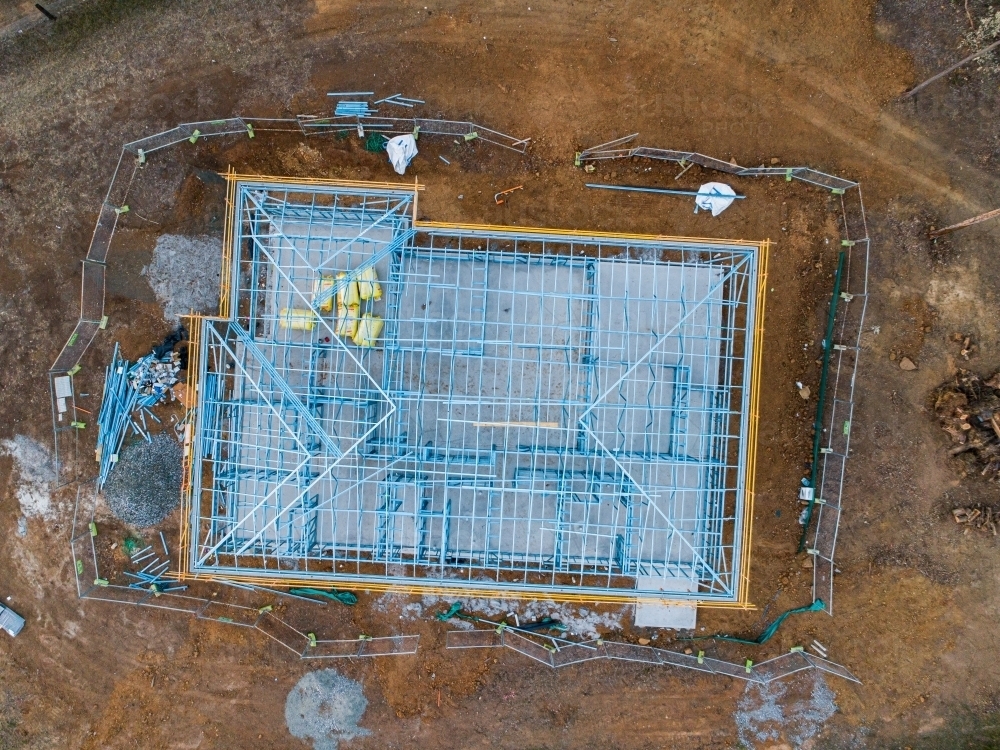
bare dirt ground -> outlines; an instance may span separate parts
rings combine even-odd
[[[897,0],[793,3],[788,0],[696,4],[539,2],[342,3],[184,2],[93,2],[0,42],[0,440],[20,435],[51,441],[46,371],[73,326],[78,303],[79,267],[122,142],[184,122],[240,114],[284,116],[325,110],[327,89],[371,89],[424,97],[432,114],[476,121],[535,141],[525,157],[425,138],[411,170],[427,185],[419,210],[431,219],[775,240],[769,286],[752,590],[757,612],[700,611],[705,631],[756,633],[777,612],[809,602],[811,575],[797,555],[796,490],[809,456],[812,404],[801,401],[793,382],[812,386],[839,236],[827,193],[784,182],[734,182],[749,198],[715,220],[663,197],[595,194],[572,165],[573,151],[638,130],[645,145],[696,150],[743,164],[805,164],[862,182],[873,240],[869,303],[838,558],[836,615],[800,614],[766,647],[712,646],[712,655],[758,661],[815,638],[864,682],[859,686],[828,678],[838,711],[811,724],[793,709],[815,685],[805,676],[773,698],[789,718],[773,737],[744,732],[748,702],[759,699],[740,682],[630,664],[593,662],[554,672],[510,651],[444,651],[444,626],[428,617],[401,617],[409,600],[360,594],[359,605],[302,615],[333,635],[420,633],[419,655],[333,664],[363,686],[370,705],[360,723],[372,732],[344,747],[662,748],[787,747],[993,747],[1000,743],[1000,667],[995,659],[1000,547],[992,534],[963,534],[950,509],[996,503],[997,487],[950,458],[929,398],[960,367],[988,376],[1000,368],[998,225],[983,224],[931,245],[925,231],[999,205],[998,80],[970,67],[903,104],[894,99],[911,84],[966,53],[956,45],[968,26],[964,3],[916,6]],[[298,661],[259,634],[179,615],[77,599],[68,548],[69,509],[28,519],[28,535],[20,538],[17,472],[7,456],[0,459],[0,592],[28,621],[18,639],[0,638],[0,748],[182,748],[307,747],[287,733],[283,710],[289,690],[314,664]],[[128,357],[142,354],[169,329],[141,272],[160,233],[221,236],[222,189],[195,172],[216,169],[376,179],[393,177],[384,156],[366,153],[355,138],[342,141],[260,135],[255,141],[212,141],[151,160],[109,258],[109,327],[86,356],[78,390],[96,394],[114,340]],[[676,185],[673,168],[621,162],[597,168],[596,179]],[[13,23],[31,4],[0,1],[0,23]],[[521,183],[526,188],[501,207],[492,202],[494,192]],[[967,362],[952,334],[970,336],[979,348]],[[626,613],[618,638],[636,641]],[[972,0],[968,12],[979,19],[987,6]],[[900,370],[902,356],[918,368]]]

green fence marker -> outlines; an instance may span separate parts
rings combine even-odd
[[[851,421],[845,421],[843,427],[843,435],[848,436],[850,432]]]
[[[83,572],[83,565],[82,560],[75,560],[75,564],[77,575],[81,575]]]
[[[94,580],[94,584],[98,586],[105,587],[109,586],[109,582],[107,579],[97,578]]]
[[[120,207],[115,209],[116,214],[120,215],[123,214],[127,213],[131,210],[130,209],[128,205],[124,205]]]
[[[574,166],[578,168],[582,166],[582,152],[576,152],[574,158]]]
[[[271,605],[266,605],[258,609],[258,614],[262,614],[273,611],[273,606]]]
[[[201,130],[195,129],[192,134],[188,139],[191,144],[195,144],[201,135]]]
[[[852,247],[855,245],[855,241],[849,240],[842,240],[841,242],[841,246],[846,247]]]
[[[78,373],[82,368],[80,364],[77,364],[67,372],[68,375],[72,376]],[[74,333],[74,338],[76,335]]]
[[[255,136],[254,130],[252,124],[248,123],[246,125],[248,136],[252,140]]]
[[[698,651],[697,660],[698,664],[704,664],[704,658],[705,652],[703,651]]]
[[[144,150],[140,148],[137,155],[138,159],[138,163],[141,165],[146,163],[146,156]]]
[[[78,338],[78,333],[74,332],[69,339],[67,343],[69,347],[73,346]]]
[[[99,330],[105,330],[109,321],[109,317],[105,314],[101,319],[99,326]]]
[[[747,659],[745,663],[745,671],[747,674],[751,673],[752,668],[753,664],[753,660]]]
[[[844,188],[832,188],[832,193],[835,195],[842,195],[846,192]]]
[[[359,634],[358,639],[360,641],[373,641],[373,637],[369,635],[362,633],[363,634]]]
[[[217,618],[220,622],[233,624],[232,623],[234,622],[232,618],[221,616]]]
[[[74,421],[70,423],[70,427],[80,430],[86,429],[86,423],[81,421]]]
[[[800,646],[795,646],[790,648],[790,653],[799,653],[804,652],[804,647]]]
[[[415,140],[419,139],[420,126],[415,126],[413,130],[412,134]]]
[[[792,169],[786,169],[785,178],[786,178],[786,182],[790,182],[792,179]]]
[[[317,646],[317,636],[311,632],[306,634],[307,640],[308,638],[308,643],[309,647],[314,648]]]
[[[98,533],[97,526],[95,522],[89,522],[89,530],[92,537],[97,537]]]
[[[474,131],[465,135],[463,139],[467,142],[479,138],[478,132]]]

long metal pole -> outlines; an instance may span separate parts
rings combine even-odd
[[[742,199],[747,196],[741,195],[726,195],[713,191],[706,192],[643,187],[636,186],[596,184],[587,183],[585,187],[592,188],[638,192],[644,192],[694,197],[698,196],[723,197],[738,199]]]

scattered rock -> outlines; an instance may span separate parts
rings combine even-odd
[[[162,306],[165,320],[177,320],[191,311],[207,313],[214,313],[219,307],[219,283],[222,258],[222,239],[206,236],[165,235],[158,237],[151,264],[143,271]]]
[[[650,639],[646,638],[639,638],[638,641],[639,645],[645,646],[650,644]]]
[[[770,165],[774,165],[778,164],[780,160],[776,157],[772,157],[770,160]]]
[[[314,750],[336,750],[339,741],[369,735],[370,731],[358,726],[358,722],[366,710],[367,702],[360,684],[339,674],[335,669],[325,669],[305,674],[289,693],[285,708],[285,719],[290,733],[296,738],[313,741]]]
[[[906,371],[912,371],[917,369],[916,365],[913,361],[906,357],[904,357],[900,360],[899,365],[900,369]]]
[[[802,562],[801,567],[805,569],[810,569],[814,567],[814,563],[812,555],[810,555]]]
[[[811,393],[811,389],[807,386],[803,386],[798,392],[801,398],[805,400],[809,400]]]

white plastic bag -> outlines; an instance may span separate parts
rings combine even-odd
[[[407,167],[418,152],[415,137],[411,134],[405,134],[393,138],[388,141],[386,145],[386,150],[390,161],[393,166],[397,174],[404,175]]]
[[[730,186],[717,182],[710,182],[700,186],[695,201],[695,214],[700,209],[711,211],[713,216],[718,216],[734,202],[736,193]]]

